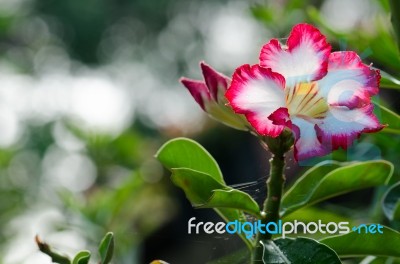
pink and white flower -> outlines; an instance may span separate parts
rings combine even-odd
[[[375,132],[380,130],[384,127],[372,112],[374,108],[370,98],[378,93],[380,76],[379,72],[364,64],[356,53],[351,51],[331,52],[331,47],[319,30],[309,24],[297,24],[292,30],[286,44],[282,45],[277,39],[273,39],[263,46],[260,55],[260,65],[243,65],[234,72],[231,84],[226,94],[227,99],[236,113],[244,114],[249,122],[260,135],[276,137],[286,128],[292,129],[295,139],[294,152],[296,160],[301,160],[316,156],[323,156],[340,147],[345,149],[349,146],[363,133]]]
[[[204,81],[193,80],[184,77],[179,80],[188,90],[195,100],[206,113],[214,119],[234,128],[242,130],[247,130],[251,127],[242,115],[235,114],[229,105],[225,96],[226,91],[231,81],[228,77],[218,72],[208,65],[201,61],[200,66],[204,77]]]

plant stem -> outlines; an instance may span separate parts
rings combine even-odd
[[[270,176],[267,181],[267,197],[264,203],[263,212],[265,212],[265,218],[261,219],[263,224],[268,224],[266,223],[273,222],[278,223],[279,217],[279,212],[281,200],[285,178],[283,174],[285,163],[285,156],[283,151],[278,153],[274,154],[270,160]],[[256,244],[253,250],[252,255],[252,264],[263,263],[262,259],[264,247],[259,242],[266,240],[271,240],[272,234],[265,232],[265,234],[257,233]]]
[[[270,176],[267,181],[268,195],[265,201],[264,206],[264,211],[266,215],[265,223],[274,222],[278,222],[279,218],[279,212],[284,183],[285,183],[285,178],[283,174],[283,169],[285,164],[284,155],[277,156],[275,155],[270,159],[271,169]],[[272,235],[266,232],[266,234],[261,234],[260,238],[266,240],[271,239]]]

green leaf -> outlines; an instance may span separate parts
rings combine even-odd
[[[400,80],[399,80],[387,73],[381,70],[380,71],[381,76],[380,83],[380,87],[382,88],[399,89],[400,89]]]
[[[174,184],[179,187],[185,192],[186,196],[191,203],[195,206],[200,206],[205,204],[211,197],[215,189],[225,189],[229,188],[226,185],[222,184],[209,175],[195,170],[184,168],[175,168],[171,169],[172,173],[171,179]]]
[[[222,175],[217,164],[210,154],[201,146],[197,143],[191,140],[183,138],[178,138],[168,142],[161,147],[156,156],[164,165],[172,171],[171,178],[174,184],[183,189],[187,197],[192,203],[195,206],[212,207],[231,208],[240,209],[258,215],[259,211],[257,203],[247,194],[238,190],[235,190],[225,185]]]
[[[323,243],[335,250],[338,255],[342,257],[367,256],[369,255],[393,257],[400,257],[400,233],[394,230],[387,227],[383,227],[382,234],[376,233],[374,234],[362,232],[359,233],[354,231],[347,234],[329,237],[319,240]]]
[[[195,206],[199,207],[205,205],[210,200],[213,195],[215,190],[230,190],[231,188],[219,182],[209,175],[201,172],[190,169],[184,168],[174,168],[176,169],[171,169],[172,173],[171,179],[174,184],[179,187],[184,191],[186,196],[191,203]],[[238,220],[241,221],[245,221],[244,213],[236,209],[226,208],[214,208],[215,211],[227,222]],[[244,241],[249,248],[251,243],[246,239],[244,234],[238,234]]]
[[[308,170],[295,182],[293,186],[286,191],[282,199],[282,203],[281,207],[286,207],[286,203],[294,204],[302,202],[305,196],[309,194],[307,190],[300,187],[303,186],[308,186],[309,190],[315,188],[319,183],[324,174],[326,175],[333,170],[339,168],[342,164],[339,162],[331,160],[327,160],[329,161],[324,161],[317,164],[313,167]]]
[[[201,145],[194,141],[190,139],[186,138],[177,138],[169,141],[162,146],[156,154],[155,156],[164,166],[170,170],[174,168],[186,168],[198,171],[209,175],[222,184],[225,184],[222,174],[219,167],[217,163],[214,159]]]
[[[331,162],[331,168],[320,168],[325,164],[321,164],[307,171],[283,196],[281,208],[281,215],[285,216],[303,207],[311,205],[326,199],[360,189],[382,185],[387,183],[393,173],[393,166],[390,162],[382,160],[351,163],[343,163]]]
[[[375,106],[374,111],[379,118],[380,116],[380,119],[381,123],[389,125],[385,128],[381,132],[386,132],[400,134],[400,115],[399,115],[391,110],[377,103],[374,103]]]
[[[171,181],[185,192],[186,196],[194,206],[202,206],[206,205],[208,201],[219,203],[220,208],[213,208],[226,222],[237,220],[244,221],[245,219],[243,212],[234,208],[228,208],[228,204],[233,205],[225,198],[227,194],[218,193],[215,201],[210,201],[215,190],[226,191],[233,189],[225,185],[223,177],[218,165],[212,156],[200,145],[195,141],[185,138],[178,138],[169,141],[162,146],[155,156],[162,164],[172,172]],[[241,208],[250,211],[254,211],[254,200],[249,196],[244,193],[235,192],[235,199],[240,196]],[[251,242],[245,238],[244,234],[239,234],[248,247],[251,248]]]
[[[294,239],[288,238],[282,238],[272,241],[266,241],[262,243],[264,247],[263,258],[263,263],[286,264],[298,263],[305,264],[313,264],[317,263],[332,264],[340,264],[341,262],[339,258],[335,252],[327,246],[315,240],[307,238],[298,238]]]
[[[382,200],[382,204],[383,210],[387,218],[392,221],[395,220],[400,220],[400,182],[391,187],[384,195]]]
[[[214,190],[212,195],[209,199],[205,204],[200,206],[202,208],[233,208],[238,209],[258,217],[260,217],[260,209],[258,205],[250,195],[241,191],[234,189],[224,190],[218,189]]]
[[[101,264],[108,264],[111,260],[113,255],[114,247],[114,236],[112,232],[108,232],[104,237],[101,242],[99,246],[99,252],[101,259]]]
[[[233,189],[216,181],[216,180],[207,174],[184,168],[179,169],[172,169],[172,174],[171,178],[174,184],[182,189],[185,193],[189,201],[197,208],[217,208],[238,209],[245,211],[259,217],[260,210],[256,202],[248,194],[238,190]],[[238,219],[222,217],[229,221]],[[235,214],[235,217],[240,215]]]
[[[83,250],[78,253],[73,260],[72,264],[88,264],[91,256],[91,253],[89,251],[85,250]]]

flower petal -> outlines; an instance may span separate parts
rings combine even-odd
[[[284,107],[281,107],[272,113],[269,117],[270,120],[273,121],[273,124],[278,125],[284,125],[290,128],[291,126],[290,118],[288,109]]]
[[[215,70],[210,66],[203,62],[200,63],[200,64],[206,85],[210,91],[211,96],[217,103],[222,96],[223,98],[226,90],[227,90],[230,79],[224,75],[220,73]]]
[[[307,24],[299,24],[294,26],[287,41],[287,49],[282,47],[277,39],[273,39],[262,48],[260,55],[260,65],[264,67],[270,68],[275,72],[282,74],[285,77],[287,86],[291,86],[299,82],[308,82],[322,78],[327,73],[328,59],[331,50],[331,46],[326,41],[326,37],[316,28]]]
[[[361,108],[351,109],[341,106],[330,107],[330,111],[328,113],[322,124],[317,125],[316,129],[318,137],[323,144],[328,144],[332,146],[333,150],[337,149],[341,147],[345,149],[352,144],[354,140],[358,138],[363,133],[377,132],[385,126],[381,125],[376,117],[373,113],[373,105],[370,104]]]
[[[278,136],[283,131],[284,127],[283,125],[275,125],[268,117],[276,110],[281,107],[285,107],[284,94],[285,80],[280,74],[272,72],[271,69],[262,68],[258,65],[251,66],[247,64],[238,68],[234,73],[231,84],[225,96],[236,113],[245,114],[247,119],[259,134],[274,137]]]
[[[204,111],[205,109],[205,105],[208,101],[212,100],[211,99],[210,93],[205,83],[200,81],[189,79],[184,77],[180,79],[180,82],[188,89],[192,96],[195,100],[201,107]]]
[[[316,124],[307,120],[296,117],[291,118],[292,126],[292,131],[294,132],[295,138],[294,152],[294,156],[296,160],[303,160],[317,156],[323,156],[329,153],[330,148],[322,144],[321,143],[317,136]]]
[[[344,51],[340,52],[332,52],[329,58],[328,73],[324,78],[318,81],[322,96],[326,97],[329,105],[344,106],[351,108],[355,108],[364,106],[370,104],[370,97],[377,94],[379,89],[380,74],[378,70],[371,69],[371,67],[363,64],[359,56],[355,52],[349,51]]]

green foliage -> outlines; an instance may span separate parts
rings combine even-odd
[[[90,251],[86,250],[82,250],[77,253],[73,259],[71,263],[70,259],[65,255],[58,253],[51,249],[49,245],[43,242],[36,236],[36,242],[38,246],[40,251],[49,256],[50,256],[53,263],[63,264],[89,264],[90,262],[91,255]],[[113,256],[114,246],[114,238],[113,233],[110,232],[105,235],[101,241],[98,249],[100,257],[100,264],[109,264]]]
[[[225,185],[221,172],[216,162],[208,152],[198,144],[188,139],[180,138],[169,141],[161,147],[156,156],[172,173],[171,178],[174,184],[181,188],[195,207],[202,208],[213,208],[227,221],[232,221],[243,218],[243,212],[252,214],[258,218],[262,217],[256,202],[247,194]],[[282,201],[281,215],[287,219],[288,215],[305,207],[332,197],[357,190],[387,184],[393,172],[393,165],[389,162],[380,160],[360,162],[345,162],[329,161],[323,162],[306,171],[285,194]],[[315,259],[324,259],[329,262],[320,263],[341,263],[334,251],[324,245],[312,240],[304,238],[296,239],[280,239],[273,241],[264,241],[265,250],[264,259],[265,263],[305,263],[316,263]],[[376,236],[389,238],[396,237],[397,233],[385,227],[385,234]],[[345,239],[349,237],[338,236],[338,238],[325,238],[329,245],[335,245],[335,239]],[[364,255],[372,254],[377,252],[369,252],[367,246]],[[359,249],[354,248],[355,255],[359,254]],[[330,214],[326,220],[333,221]],[[383,251],[378,254],[385,255],[389,254]],[[391,253],[387,256],[397,256]],[[357,234],[360,238],[363,234]],[[309,249],[309,253],[303,253]],[[342,254],[340,248],[338,253]],[[320,249],[315,252],[315,248]],[[312,262],[303,262],[307,260]]]
[[[298,209],[324,200],[336,196],[353,191],[376,186],[387,184],[393,172],[393,165],[386,161],[368,161],[366,162],[346,163],[330,162],[331,166],[325,162],[314,167],[307,171],[285,194],[282,200],[281,211],[281,215],[285,216]]]
[[[260,209],[255,201],[248,194],[221,184],[208,175],[197,171],[185,168],[178,168],[174,169],[171,169],[172,173],[171,179],[175,185],[181,188],[193,205],[199,208],[225,208],[238,209],[252,214],[256,216],[259,216]],[[230,212],[229,215],[220,215],[227,221],[235,220],[239,218],[241,219],[245,218],[235,210],[224,210]]]
[[[383,256],[396,257],[400,257],[400,233],[389,228],[383,226],[383,234],[376,233],[374,234],[362,232],[359,233],[354,231],[347,234],[329,237],[320,240],[320,242],[326,245],[335,250],[338,255],[342,257],[367,256],[370,255]]]
[[[81,251],[73,258],[72,264],[88,264],[91,256],[91,253],[89,251],[85,250]]]
[[[213,191],[212,195],[209,199],[205,204],[199,207],[206,208],[231,208],[238,209],[245,212],[253,215],[260,218],[260,209],[258,205],[249,194],[243,192],[235,189],[221,190],[223,189],[217,189]]]
[[[101,259],[101,264],[108,264],[111,260],[113,255],[114,249],[114,237],[113,233],[110,232],[105,235],[105,236],[102,240],[99,246],[99,252]]]
[[[186,138],[176,138],[169,141],[162,146],[159,150],[155,156],[165,167],[169,169],[178,168],[186,168],[201,172],[209,175],[218,182],[222,184],[225,184],[222,174],[218,165],[214,158],[204,149],[201,145],[194,141]]]
[[[400,221],[400,182],[396,184],[390,187],[390,188],[384,195],[382,200],[382,204],[383,210],[387,218],[392,221]]]
[[[183,189],[187,197],[192,203],[195,206],[200,206],[206,203],[210,199],[213,194],[213,190],[227,188],[227,186],[222,184],[209,175],[199,171],[193,170],[186,168],[176,168],[172,169],[171,168],[172,174],[171,178],[174,184]]]
[[[260,216],[260,210],[256,202],[247,194],[238,190],[234,190],[226,185],[218,165],[213,157],[200,145],[192,140],[184,138],[178,138],[169,141],[163,145],[157,153],[156,158],[167,168],[172,172],[171,180],[175,185],[179,187],[185,192],[186,196],[193,205],[200,208],[214,208],[217,213],[227,222],[236,220],[243,221],[245,220],[244,212],[250,213],[256,216]],[[239,235],[249,247],[250,243],[243,233]]]
[[[381,70],[380,73],[381,74],[380,85],[381,88],[387,88],[399,90],[400,88],[400,80]]]
[[[396,113],[389,109],[379,104],[375,103],[375,111],[380,118],[381,122],[384,124],[388,125],[388,127],[384,128],[383,132],[388,132],[398,134],[400,134],[400,116]]]
[[[292,263],[313,264],[340,264],[341,262],[335,251],[323,244],[311,239],[307,238],[302,238],[300,237],[295,239],[287,238],[284,239],[282,238],[272,241],[264,241],[262,242],[264,249],[263,259],[263,263],[267,263],[288,264]]]

